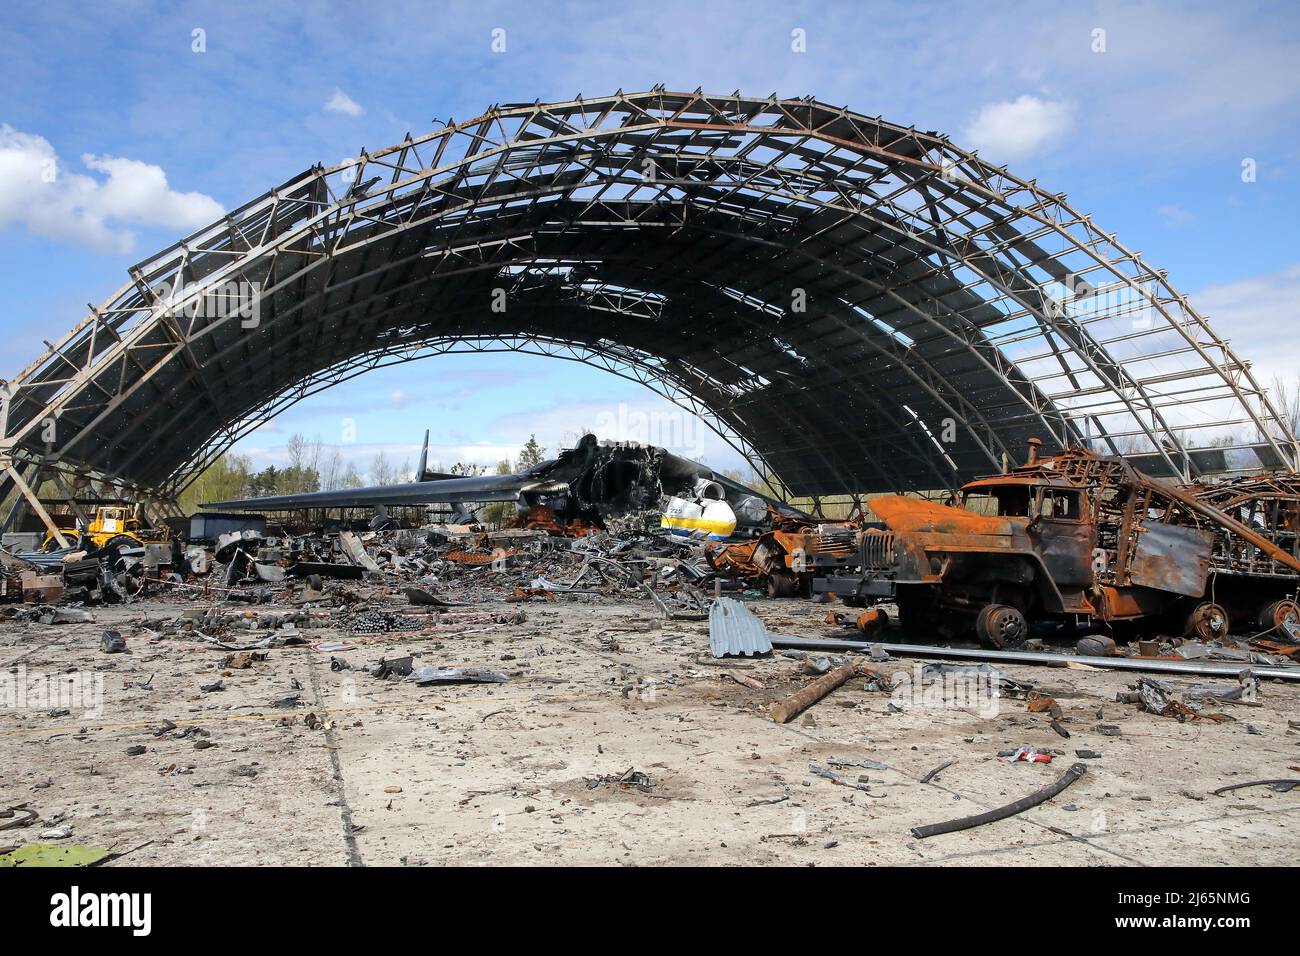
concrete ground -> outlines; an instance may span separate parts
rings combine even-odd
[[[921,706],[853,680],[786,726],[773,723],[766,706],[810,680],[787,657],[714,661],[703,622],[659,621],[647,601],[562,597],[489,607],[526,610],[527,622],[357,637],[352,651],[286,646],[244,669],[218,667],[227,652],[165,630],[191,603],[174,597],[95,611],[95,624],[0,623],[0,678],[27,681],[27,701],[8,699],[0,709],[0,809],[27,803],[46,823],[0,831],[0,847],[35,842],[51,820],[73,828],[72,841],[127,853],[109,865],[752,864],[823,865],[1041,864],[1138,866],[1148,864],[1293,864],[1300,846],[1300,794],[1253,788],[1213,797],[1209,791],[1234,782],[1297,776],[1300,769],[1300,687],[1266,681],[1257,707],[1226,703],[1227,720],[1177,722],[1114,701],[1134,677],[1094,670],[1016,667],[1004,670],[1059,701],[1066,740],[1021,700],[999,699],[994,707]],[[420,687],[330,668],[330,654],[355,664],[413,653],[417,664],[492,667],[511,675],[510,683]],[[1100,751],[1081,780],[1045,806],[978,829],[918,841],[910,827],[976,813],[1027,795],[1061,776],[1082,749]],[[102,714],[74,705],[66,715],[31,691],[43,677],[103,677]],[[823,608],[794,599],[751,603],[774,632],[828,636]],[[1051,764],[1000,761],[997,754],[1025,744],[1059,753]],[[107,626],[128,637],[128,654],[104,654],[99,639]],[[832,767],[841,784],[810,772],[832,758],[885,764]],[[616,782],[629,769],[649,776],[645,788]],[[335,629],[305,631],[313,642],[350,637]],[[880,669],[910,671],[914,662],[899,660]],[[1100,724],[1118,725],[1118,737],[1099,733]],[[763,688],[745,686],[730,675],[757,679]],[[928,770],[956,761],[923,784]],[[221,676],[223,691],[200,691]]]

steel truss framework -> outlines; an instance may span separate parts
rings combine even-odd
[[[465,349],[527,351],[585,362],[641,382],[704,418],[766,476],[798,496],[946,487],[1020,457],[1026,438],[1041,437],[1048,452],[1079,441],[1108,452],[1146,451],[1187,479],[1198,470],[1188,450],[1230,428],[1255,436],[1264,458],[1294,466],[1294,441],[1245,365],[1158,271],[1056,195],[931,134],[813,101],[655,90],[559,103],[503,106],[330,169],[315,166],[133,268],[125,285],[9,383],[0,429],[0,493],[40,467],[116,480],[138,493],[169,501],[248,429],[308,395],[380,365]],[[243,299],[244,310],[220,308],[219,292]]]

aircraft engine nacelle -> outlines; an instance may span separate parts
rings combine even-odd
[[[696,479],[693,490],[694,497],[700,500],[725,500],[726,496],[724,487],[718,482],[703,478]]]
[[[765,526],[769,520],[767,503],[761,498],[755,495],[748,495],[729,502],[735,513],[739,524],[749,527],[756,526]]]
[[[714,540],[722,540],[731,536],[736,527],[736,516],[730,505],[724,500],[707,499],[693,500],[672,496],[662,511],[661,527],[676,535]]]

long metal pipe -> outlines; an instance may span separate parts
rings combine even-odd
[[[1001,651],[978,648],[955,648],[932,645],[897,644],[837,639],[806,638],[770,634],[772,647],[811,651],[844,652],[868,654],[875,648],[894,656],[950,659],[1053,666],[1062,667],[1071,662],[1106,669],[1159,673],[1236,678],[1246,669],[1258,677],[1300,682],[1300,667],[1284,667],[1218,662],[1173,661],[1140,658],[1076,656],[1024,651]]]

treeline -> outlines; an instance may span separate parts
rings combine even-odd
[[[224,454],[214,461],[180,496],[179,503],[186,514],[194,513],[205,502],[355,488],[369,484],[384,485],[415,481],[418,477],[408,459],[396,466],[382,449],[372,459],[367,474],[363,476],[351,462],[345,462],[338,447],[324,445],[320,439],[309,440],[300,434],[294,434],[286,444],[286,466],[279,468],[271,466],[256,472],[248,455]],[[543,460],[545,450],[531,435],[516,462],[502,460],[495,468],[496,474],[509,474],[513,470],[521,471]],[[455,475],[474,476],[489,472],[486,466],[457,462],[447,468],[435,462],[428,465],[430,471]],[[506,503],[506,508],[491,504],[485,509],[487,521],[504,520],[507,509],[513,514],[513,506]]]
[[[255,472],[250,456],[239,454],[222,454],[180,496],[179,503],[187,514],[197,510],[203,502],[342,489],[363,486],[368,482],[351,462],[345,462],[339,447],[326,447],[320,439],[309,440],[301,434],[294,434],[286,444],[287,464],[283,467],[270,466]],[[372,462],[371,481],[377,484],[388,484],[409,480],[410,465],[405,462],[398,468],[393,467],[381,449]]]

